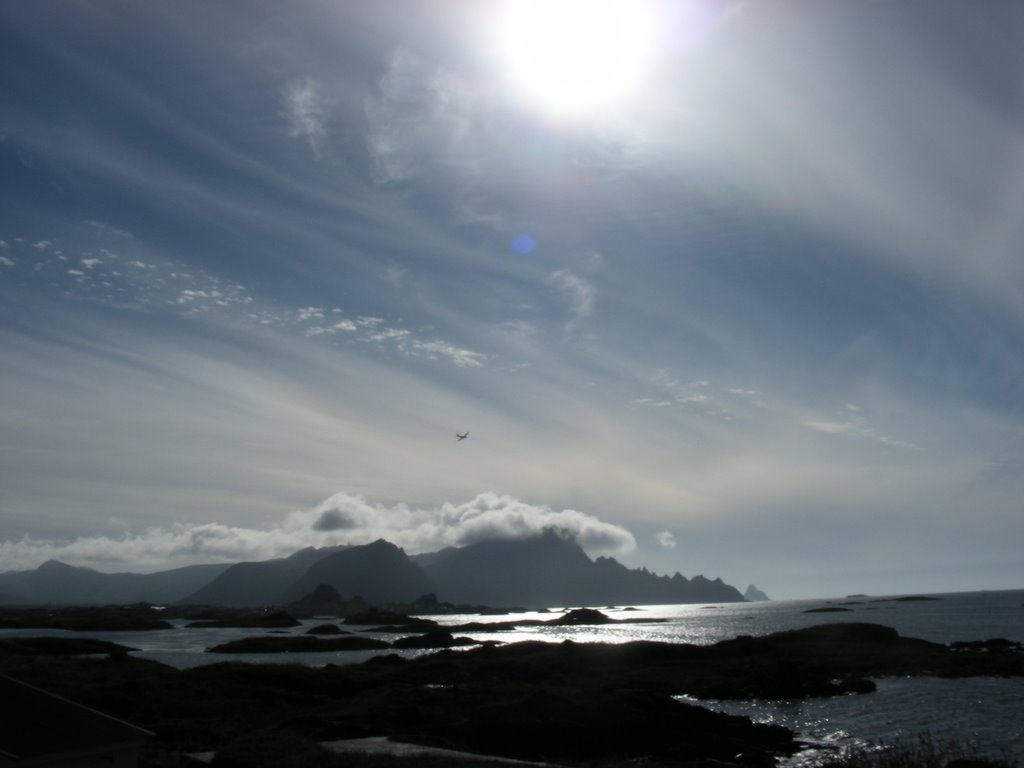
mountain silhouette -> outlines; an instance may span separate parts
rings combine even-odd
[[[485,542],[431,554],[420,561],[436,586],[438,595],[449,602],[503,606],[546,607],[550,606],[716,602],[742,602],[744,598],[737,590],[718,579],[711,581],[700,575],[689,581],[677,573],[673,577],[657,576],[644,569],[628,569],[613,558],[600,557],[593,562],[571,537],[549,529],[535,538]]]
[[[0,574],[0,604],[44,604],[79,605],[126,604],[139,602],[162,603],[173,602],[208,583],[228,568],[228,564],[195,565],[149,574],[119,573],[108,574],[83,567],[73,566],[51,559],[34,570]]]
[[[576,598],[584,595],[593,563],[577,543],[549,530],[537,538],[483,542],[456,549],[451,548],[426,561],[425,570],[435,584],[437,593],[444,600],[456,603],[501,606],[529,606],[544,607],[555,604],[579,602]]]
[[[288,604],[302,599],[322,585],[332,588],[343,601],[361,598],[371,604],[407,604],[430,592],[443,602],[504,608],[520,606],[529,608],[744,601],[740,592],[720,579],[655,575],[645,568],[630,569],[608,556],[592,560],[571,536],[552,529],[531,538],[481,542],[410,557],[400,548],[382,539],[366,545],[302,549],[285,558],[228,565],[200,565],[149,574],[107,574],[50,560],[33,571],[0,573],[0,604],[98,605],[142,602],[216,605],[235,609]]]
[[[262,561],[238,563],[229,567],[204,587],[179,599],[181,603],[217,605],[228,607],[253,607],[279,603],[283,592],[290,584],[297,580],[317,562],[345,548],[337,547],[320,549],[308,547],[294,553],[288,557]]]
[[[759,601],[768,601],[770,600],[769,596],[754,585],[750,583],[744,593],[745,599],[752,602]]]
[[[349,598],[360,597],[372,604],[400,602],[408,603],[423,595],[434,591],[434,587],[422,568],[409,559],[401,548],[381,539],[367,545],[351,547],[320,559],[282,593],[279,602],[293,602],[312,592],[320,585],[332,586],[340,595]]]

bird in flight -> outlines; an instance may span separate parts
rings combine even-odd
[[[461,433],[463,434],[456,433],[456,437],[457,441],[460,441],[465,439],[469,436],[469,432],[468,431],[465,433]]]

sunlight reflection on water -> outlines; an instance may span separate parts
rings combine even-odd
[[[699,701],[685,695],[676,698],[730,714],[747,716],[756,722],[778,724],[793,730],[800,739],[811,744],[811,748],[785,761],[785,765],[804,768],[820,765],[842,752],[855,748],[876,748],[880,745],[914,743],[921,735],[929,735],[940,748],[948,738],[955,738],[961,747],[995,757],[1008,757],[1024,763],[1024,680],[986,677],[961,679],[915,678],[878,678],[876,693],[790,701]]]

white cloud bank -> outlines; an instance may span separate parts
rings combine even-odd
[[[570,533],[589,554],[612,554],[632,551],[637,544],[629,530],[575,510],[557,511],[492,492],[485,492],[462,504],[445,503],[436,509],[415,509],[403,504],[385,506],[345,492],[335,494],[314,507],[289,513],[277,524],[266,530],[235,527],[214,523],[197,524],[179,523],[133,535],[84,537],[68,542],[25,537],[18,541],[0,541],[0,560],[7,570],[29,570],[50,559],[104,571],[148,572],[198,563],[249,561],[286,556],[303,547],[367,543],[382,537],[411,553],[434,551],[449,546],[462,546],[486,540],[527,538],[552,528]]]

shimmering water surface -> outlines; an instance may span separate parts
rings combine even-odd
[[[849,749],[876,749],[883,745],[915,744],[922,738],[929,739],[938,749],[951,740],[967,752],[997,758],[1009,758],[1024,766],[1024,680],[985,677],[954,680],[932,677],[878,678],[876,692],[871,694],[775,702],[697,701],[686,696],[677,698],[730,714],[747,716],[756,722],[778,724],[791,729],[810,746],[786,762],[794,768],[812,768]]]
[[[527,640],[593,642],[663,641],[706,645],[741,635],[757,635],[833,622],[870,622],[893,627],[902,635],[943,643],[1000,637],[1024,643],[1024,590],[934,595],[934,600],[908,601],[880,598],[850,598],[713,605],[611,606],[599,608],[613,619],[650,620],[618,625],[525,627],[510,631],[460,633],[481,640],[512,642]],[[933,678],[878,679],[878,691],[865,695],[790,702],[700,702],[705,706],[787,726],[820,748],[806,751],[791,762],[803,768],[817,763],[836,749],[892,743],[929,733],[938,741],[953,738],[963,744],[976,743],[985,754],[1010,756],[1024,766],[1024,679],[979,678],[952,680]],[[95,632],[87,635],[137,648],[135,655],[180,668],[231,660],[259,663],[297,663],[314,666],[357,663],[379,654],[396,653],[409,658],[429,651],[369,651],[287,654],[209,654],[207,647],[261,633],[254,629],[188,629],[183,621],[175,621],[173,630],[142,632]],[[504,622],[555,618],[562,607],[551,612],[531,612],[496,616],[454,615],[432,617],[445,626],[474,622]],[[69,635],[61,630],[0,630],[0,636]],[[397,635],[373,633],[370,627],[344,627],[370,637],[394,640]],[[323,621],[305,621],[300,628],[262,633],[296,635]],[[844,607],[844,612],[806,613],[821,607]]]

